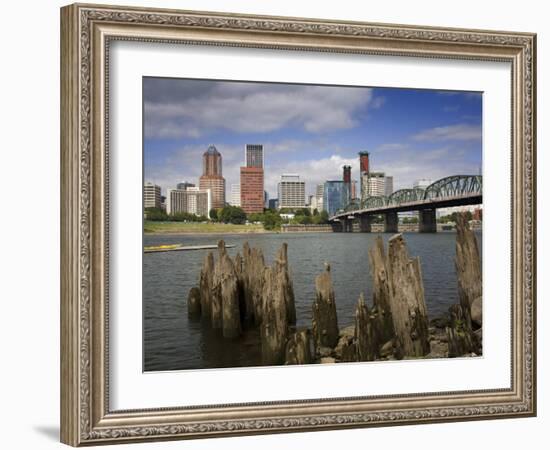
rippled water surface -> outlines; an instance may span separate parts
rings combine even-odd
[[[144,366],[145,371],[254,366],[260,364],[258,331],[250,331],[237,340],[225,340],[200,322],[188,320],[186,302],[189,289],[197,285],[201,266],[207,250],[154,253],[143,254]],[[227,235],[145,235],[144,246],[167,244],[199,245],[216,244],[219,239],[236,246],[228,250],[233,257],[245,241],[263,250],[267,264],[271,263],[280,245],[287,241],[290,266],[295,291],[298,326],[311,326],[311,307],[314,297],[314,278],[322,271],[325,260],[331,264],[340,327],[352,324],[355,306],[360,292],[364,292],[370,304],[371,280],[369,270],[368,251],[377,235],[362,233],[292,233],[287,234]],[[455,244],[456,234],[451,231],[431,234],[407,233],[405,237],[410,255],[420,257],[423,274],[426,301],[430,318],[445,313],[451,304],[458,302],[456,273],[454,267]],[[478,242],[481,249],[481,234],[477,233]],[[382,234],[385,242],[392,235]]]

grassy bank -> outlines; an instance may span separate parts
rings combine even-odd
[[[191,233],[195,234],[202,233],[214,234],[235,233],[266,233],[262,225],[241,225],[217,223],[179,222],[173,222],[169,221],[165,222],[157,221],[144,221],[144,233],[167,233],[180,234]]]

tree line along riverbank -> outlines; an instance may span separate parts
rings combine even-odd
[[[293,283],[288,262],[287,243],[283,244],[271,266],[266,265],[262,251],[245,243],[242,252],[232,258],[228,255],[223,240],[218,243],[217,260],[211,251],[206,255],[197,285],[190,290],[187,301],[188,316],[192,320],[202,320],[211,328],[219,331],[220,339],[233,339],[252,328],[259,329],[262,365],[325,363],[480,355],[482,351],[481,282],[481,266],[476,237],[468,225],[466,218],[461,216],[457,221],[455,266],[457,274],[459,304],[453,305],[443,317],[427,317],[420,259],[409,257],[405,239],[401,233],[389,239],[387,252],[380,236],[369,250],[373,295],[369,306],[363,294],[359,292],[354,314],[354,323],[339,329],[336,309],[337,295],[334,291],[329,263],[315,279],[315,297],[312,302],[312,322],[310,327],[296,327],[296,315]]]

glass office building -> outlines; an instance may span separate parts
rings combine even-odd
[[[330,216],[334,215],[338,210],[343,209],[347,206],[349,197],[349,185],[342,180],[333,180],[324,182],[323,203],[323,209],[327,211]]]

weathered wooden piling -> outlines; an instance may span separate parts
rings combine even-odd
[[[238,292],[239,306],[241,325],[242,326],[246,323],[246,309],[245,288],[245,284],[243,266],[243,259],[240,253],[238,252],[234,259],[234,263],[235,273],[237,277],[237,284]]]
[[[379,351],[380,347],[384,342],[381,341],[376,324],[377,317],[373,314],[371,314],[364,298],[363,293],[361,293],[357,305],[355,315],[355,339],[356,361],[372,361],[380,356]]]
[[[376,321],[377,337],[381,346],[395,336],[395,332],[391,312],[391,298],[392,294],[391,285],[389,278],[387,258],[382,237],[378,236],[375,241],[374,245],[369,250],[369,257],[370,267],[373,283],[373,309],[376,315]]]
[[[456,249],[455,264],[457,275],[459,300],[463,309],[467,309],[473,321],[479,326],[481,326],[482,318],[482,275],[481,264],[477,241],[475,234],[470,228],[465,214],[457,214],[456,223],[457,236],[456,239]]]
[[[212,252],[208,252],[205,257],[199,280],[199,284],[201,308],[201,315],[204,320],[211,321],[211,315],[212,293],[213,285],[214,265],[214,257]]]
[[[388,262],[388,272],[390,276],[391,284],[390,306],[396,339],[397,358],[408,356],[419,357],[427,355],[430,351],[428,322],[420,263],[418,258],[410,259],[402,234],[398,234],[389,239]]]
[[[446,328],[449,352],[449,357],[457,357],[470,354],[471,352],[477,353],[480,351],[478,338],[472,330],[470,317],[467,309],[463,308],[459,303],[451,306],[449,310],[450,316],[450,326]]]
[[[285,364],[289,365],[302,364],[308,364],[313,362],[311,348],[312,344],[310,331],[307,328],[302,330],[298,330],[291,334],[287,341],[285,353]]]
[[[285,280],[285,288],[284,293],[287,312],[287,322],[290,324],[296,324],[296,318],[295,299],[293,285],[290,274],[288,259],[288,247],[287,243],[283,243],[276,256],[275,265],[277,270],[281,272]]]
[[[243,274],[244,296],[245,309],[244,314],[244,323],[248,325],[260,325],[262,319],[263,301],[263,288],[265,263],[263,254],[260,248],[250,248],[248,242],[245,242],[243,246]]]
[[[193,319],[200,318],[201,314],[201,297],[199,288],[195,287],[192,287],[189,292],[188,296],[187,307],[188,313],[188,317]]]
[[[337,344],[339,335],[334,291],[330,271],[330,265],[325,264],[325,271],[316,277],[315,283],[316,291],[316,298],[313,304],[313,340],[316,353],[319,353],[321,347],[325,347],[334,348]]]
[[[264,309],[262,315],[262,322],[260,326],[261,347],[262,361],[264,365],[275,365],[284,364],[287,337],[288,333],[286,304],[284,293],[285,288],[283,275],[273,267],[264,268],[263,297]]]
[[[218,244],[218,259],[215,265],[213,281],[211,319],[212,317],[212,328],[221,328],[223,336],[227,338],[232,338],[240,335],[241,331],[241,325],[239,301],[238,278],[233,261],[227,253],[224,241],[220,240]]]

